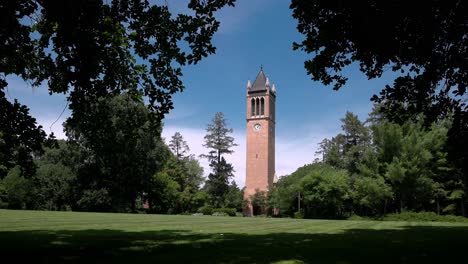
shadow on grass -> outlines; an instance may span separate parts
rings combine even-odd
[[[257,235],[226,233],[222,234],[208,234],[192,233],[185,230],[173,230],[130,232],[116,230],[44,231],[38,230],[32,231],[0,232],[0,250],[3,260],[13,259],[18,263],[26,261],[30,263],[44,262],[51,263],[76,262],[84,263],[88,262],[135,263],[143,262],[160,263],[273,263],[277,262],[292,263],[451,263],[465,259],[468,242],[468,227],[407,226],[397,230],[352,229],[336,234],[273,233],[266,235]]]

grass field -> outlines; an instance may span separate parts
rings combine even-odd
[[[308,220],[202,216],[157,215],[27,211],[0,210],[0,252],[4,261],[13,256],[16,261],[59,263],[67,262],[152,263],[455,263],[465,263],[468,255],[468,224],[450,223],[354,221]]]

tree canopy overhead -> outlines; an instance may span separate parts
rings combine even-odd
[[[326,85],[333,85],[333,89],[338,90],[346,84],[347,78],[342,72],[344,68],[354,62],[358,63],[361,70],[369,79],[381,77],[385,71],[392,70],[401,74],[394,83],[383,88],[379,96],[375,95],[372,100],[382,104],[382,112],[390,119],[394,118],[396,122],[403,123],[409,118],[413,119],[420,113],[424,113],[428,124],[459,110],[466,111],[466,98],[464,99],[468,82],[468,14],[468,5],[463,1],[456,0],[438,1],[434,0],[422,2],[416,1],[331,1],[315,0],[311,1],[293,0],[290,6],[293,10],[293,17],[298,20],[297,30],[306,37],[301,43],[294,43],[293,47],[315,55],[303,64],[314,81],[320,81]]]
[[[361,71],[365,73],[369,79],[379,77],[389,67],[394,71],[409,72],[415,75],[420,75],[427,79],[428,85],[437,85],[439,81],[444,81],[444,91],[454,89],[455,95],[461,95],[465,93],[468,82],[468,70],[466,66],[468,57],[468,39],[466,35],[468,30],[467,16],[468,6],[464,1],[456,0],[418,2],[420,1],[337,1],[315,0],[311,1],[293,0],[291,4],[293,11],[293,17],[298,20],[298,31],[307,37],[300,43],[295,43],[293,48],[303,50],[308,53],[316,53],[315,57],[305,62],[305,67],[314,80],[321,81],[326,85],[333,84],[335,89],[342,87],[348,80],[339,72],[345,67],[355,61],[359,63]]]
[[[21,76],[24,80],[31,80],[35,86],[47,80],[50,93],[70,93],[68,97],[73,116],[79,116],[87,112],[87,103],[103,96],[125,92],[137,96],[148,96],[150,109],[160,120],[172,107],[171,95],[183,90],[181,65],[194,64],[215,51],[215,47],[211,43],[212,37],[219,27],[219,23],[214,16],[215,12],[226,5],[233,6],[235,0],[191,0],[187,5],[193,14],[171,14],[166,2],[157,4],[146,0],[119,0],[113,1],[91,0],[38,1],[18,0],[0,2],[1,30],[0,89],[7,87],[6,76],[13,74]]]
[[[358,63],[361,71],[370,79],[381,77],[384,72],[388,70],[401,73],[391,85],[385,85],[379,95],[373,95],[372,100],[379,104],[379,112],[390,121],[402,124],[410,120],[417,121],[423,113],[425,129],[429,129],[432,123],[448,117],[453,118],[448,134],[449,159],[461,169],[465,176],[465,185],[468,189],[468,107],[466,93],[468,82],[468,7],[467,1],[455,0],[440,1],[436,0],[424,1],[402,1],[398,0],[380,1],[375,0],[363,1],[292,0],[290,7],[293,11],[293,16],[298,22],[297,30],[306,37],[299,43],[294,43],[293,47],[315,55],[303,64],[312,79],[332,86],[336,91],[346,84],[347,79],[343,74],[343,69],[353,63]]]

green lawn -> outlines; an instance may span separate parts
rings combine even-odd
[[[144,215],[100,213],[53,212],[0,210],[0,251],[3,261],[12,256],[16,261],[53,262],[62,262],[185,263],[438,263],[466,263],[468,252],[468,225],[455,223],[352,221],[308,220],[202,216]]]

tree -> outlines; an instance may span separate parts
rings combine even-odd
[[[228,190],[229,179],[233,176],[233,172],[234,170],[231,164],[227,163],[223,155],[233,153],[232,147],[237,146],[234,142],[234,138],[228,134],[233,133],[233,130],[227,127],[226,121],[223,113],[217,112],[214,117],[211,124],[208,124],[206,131],[208,131],[204,138],[205,143],[202,145],[210,150],[207,155],[201,155],[201,157],[207,158],[213,171],[213,172],[209,174],[206,184],[206,189],[212,200],[212,204],[217,207],[221,207],[224,202],[224,198]]]
[[[392,199],[393,195],[391,187],[386,183],[384,178],[380,176],[375,177],[360,177],[355,180],[354,185],[355,190],[353,198],[355,202],[359,207],[358,212],[359,215],[374,215],[378,214],[383,215],[386,213],[386,207],[388,200]]]
[[[319,143],[319,149],[316,154],[322,154],[322,161],[325,163],[337,168],[343,169],[346,168],[346,162],[344,159],[344,152],[345,138],[341,133],[331,139],[326,139],[326,138]]]
[[[468,106],[465,96],[468,83],[468,49],[466,14],[468,10],[468,4],[463,1],[454,0],[444,1],[427,1],[423,3],[416,1],[368,1],[354,2],[315,0],[311,1],[293,0],[290,7],[293,11],[293,17],[298,20],[297,30],[306,37],[301,43],[294,43],[293,47],[316,55],[311,59],[307,60],[304,65],[313,80],[320,81],[326,85],[333,84],[333,89],[338,90],[346,84],[347,78],[341,74],[343,69],[355,62],[359,64],[361,70],[369,79],[381,77],[384,72],[389,69],[400,74],[394,81],[393,86],[386,85],[378,96],[374,95],[371,99],[380,104],[380,110],[388,120],[402,124],[409,120],[417,120],[419,115],[423,112],[426,130],[432,123],[445,118],[455,118],[449,133],[448,148],[449,158],[460,170],[463,176],[464,185],[468,187]]]
[[[187,177],[185,185],[190,188],[194,190],[198,190],[203,182],[204,181],[204,177],[203,176],[204,170],[197,159],[192,155],[191,155],[186,158],[185,162],[185,166]]]
[[[305,165],[299,168],[294,172],[292,174],[281,177],[272,189],[268,191],[269,204],[271,208],[278,208],[281,215],[293,217],[294,213],[299,211],[298,204],[298,200],[301,195],[303,191],[301,187],[301,183],[302,179],[322,165],[321,163],[313,163],[311,164]]]
[[[3,203],[7,203],[7,207],[11,209],[35,209],[34,189],[30,179],[28,179],[22,176],[22,170],[20,166],[16,166],[9,170],[7,175],[2,181],[5,190],[4,194],[5,196]]]
[[[229,190],[229,180],[233,175],[234,170],[232,165],[226,162],[223,156],[219,163],[212,161],[209,166],[213,169],[213,172],[208,175],[208,178],[205,184],[205,188],[210,197],[210,202],[212,206],[216,208],[224,206],[225,198]]]
[[[43,144],[47,143],[46,133],[43,131],[42,126],[37,125],[35,118],[31,117],[29,113],[29,109],[25,106],[20,104],[16,99],[12,104],[5,97],[4,93],[0,88],[0,174],[0,178],[5,177],[8,170],[17,165],[21,166],[21,173],[27,177],[31,177],[34,173],[36,168],[33,161],[33,157],[43,153]]]
[[[347,169],[352,174],[358,172],[357,165],[363,158],[365,151],[369,146],[370,142],[370,130],[360,121],[356,115],[347,111],[345,117],[341,119],[343,134],[339,134],[331,139],[324,139],[319,145],[319,149],[318,153],[322,154],[322,160],[326,163],[336,168]]]
[[[173,212],[194,212],[197,208],[198,202],[195,197],[203,180],[203,169],[193,155],[188,155],[189,147],[187,143],[179,132],[176,132],[171,139],[168,146],[171,150],[173,155],[171,155],[164,165],[164,170],[170,178],[178,183],[178,192],[179,190],[178,200],[174,202]]]
[[[38,207],[39,209],[52,210],[63,210],[70,206],[71,198],[71,186],[75,180],[75,176],[72,172],[70,168],[60,164],[41,164],[38,168],[33,180],[36,191]]]
[[[349,177],[346,171],[334,169],[326,165],[318,166],[311,170],[308,175],[301,180],[300,184],[304,202],[304,212],[306,217],[343,217],[346,213],[348,204],[351,200],[352,196],[352,192],[349,183]]]
[[[251,205],[253,209],[253,215],[260,215],[267,214],[268,212],[268,196],[266,191],[261,191],[257,189],[256,189],[254,194],[249,197],[251,202]]]
[[[357,116],[352,113],[347,111],[345,117],[346,118],[341,119],[342,123],[342,127],[344,134],[345,141],[344,150],[345,157],[346,163],[346,167],[349,173],[353,174],[358,172],[357,165],[363,158],[365,150],[369,147],[370,141],[369,129],[359,120]]]
[[[190,149],[187,143],[183,138],[183,136],[178,132],[174,132],[176,133],[172,136],[168,146],[174,154],[178,160],[180,160],[185,157],[184,155],[188,153]]]
[[[8,76],[17,76],[28,82],[34,87],[46,82],[50,93],[65,93],[73,114],[67,122],[70,128],[80,130],[79,137],[87,138],[79,144],[86,147],[98,163],[115,163],[111,171],[88,164],[79,170],[91,172],[104,171],[110,177],[91,184],[95,190],[103,190],[115,198],[118,193],[128,197],[123,200],[133,200],[147,180],[135,179],[128,181],[133,173],[130,168],[135,169],[138,175],[143,175],[139,168],[122,166],[117,170],[120,161],[112,151],[112,143],[103,134],[103,116],[96,115],[96,106],[123,93],[137,104],[143,102],[143,96],[147,99],[151,122],[155,128],[159,127],[161,119],[173,108],[172,95],[184,89],[181,79],[183,66],[196,63],[216,51],[211,41],[220,24],[215,17],[215,12],[225,6],[234,6],[234,0],[215,0],[211,1],[191,0],[187,5],[192,14],[172,14],[167,4],[144,0],[129,1],[125,0],[108,1],[66,0],[58,2],[20,0],[0,2],[1,27],[0,32],[0,129],[3,143],[0,150],[0,177],[4,177],[7,170],[18,164],[23,167],[22,172],[26,175],[35,174],[31,157],[33,152],[40,151],[46,135],[24,107],[16,102],[11,103],[6,99],[4,90],[8,87]],[[146,156],[141,156],[146,169],[152,164]],[[109,190],[99,185],[114,185]],[[111,177],[121,178],[114,182]],[[136,143],[130,139],[127,143]],[[117,190],[125,186],[126,190]]]
[[[235,181],[233,180],[229,186],[228,191],[225,197],[225,201],[224,203],[225,207],[230,208],[235,208],[238,212],[242,212],[242,206],[244,193],[243,190],[239,189]]]
[[[219,27],[219,23],[215,17],[215,12],[225,6],[234,6],[234,0],[218,0],[210,1],[192,0],[187,4],[191,14],[171,14],[166,2],[157,4],[146,0],[134,1],[121,0],[106,2],[102,1],[68,0],[55,3],[48,1],[33,1],[19,0],[0,3],[0,13],[4,23],[0,32],[2,41],[0,48],[2,55],[0,62],[0,90],[7,86],[6,76],[14,74],[37,85],[47,79],[50,93],[63,93],[70,92],[68,98],[73,117],[87,123],[92,116],[87,115],[88,105],[96,102],[101,97],[125,92],[137,99],[140,95],[148,96],[150,109],[159,120],[173,107],[171,95],[184,89],[180,78],[182,74],[181,67],[187,64],[194,64],[215,51],[215,47],[211,43],[212,37]]]
[[[368,78],[380,77],[387,66],[394,71],[409,72],[423,78],[426,86],[415,87],[422,92],[424,88],[435,89],[439,81],[444,80],[445,84],[444,89],[440,91],[440,95],[448,96],[447,92],[454,88],[455,95],[461,96],[465,93],[468,82],[466,64],[468,56],[468,52],[465,48],[468,42],[465,36],[468,28],[465,22],[468,5],[462,1],[453,0],[445,1],[430,1],[423,4],[415,1],[406,2],[392,1],[368,1],[356,3],[337,1],[313,0],[314,1],[293,0],[290,7],[293,11],[293,17],[298,20],[297,30],[307,37],[300,43],[294,43],[294,48],[317,54],[313,59],[306,61],[305,67],[314,80],[321,81],[326,85],[333,84],[336,90],[345,85],[347,79],[340,74],[341,70],[355,61],[359,63],[361,71],[365,73]],[[369,32],[372,32],[372,39],[369,38]]]
[[[169,151],[160,137],[161,128],[151,122],[150,113],[143,103],[134,101],[128,94],[107,99],[101,99],[87,111],[94,114],[95,123],[82,123],[72,117],[67,120],[65,126],[67,135],[72,143],[78,146],[84,155],[85,162],[78,173],[78,184],[82,190],[103,190],[100,194],[106,192],[110,199],[112,211],[135,211],[135,201],[149,191],[150,182],[154,174],[161,170],[165,161],[169,155]]]
[[[184,165],[185,176],[184,185],[185,187],[182,192],[181,201],[182,212],[194,212],[205,203],[202,198],[203,194],[200,194],[200,186],[204,180],[203,173],[203,166],[202,168],[197,160],[192,154],[184,159],[183,165]]]
[[[169,176],[166,171],[161,171],[153,176],[150,183],[150,193],[149,198],[150,212],[163,213],[169,213],[170,209],[174,209],[179,199],[180,192],[178,183]]]

